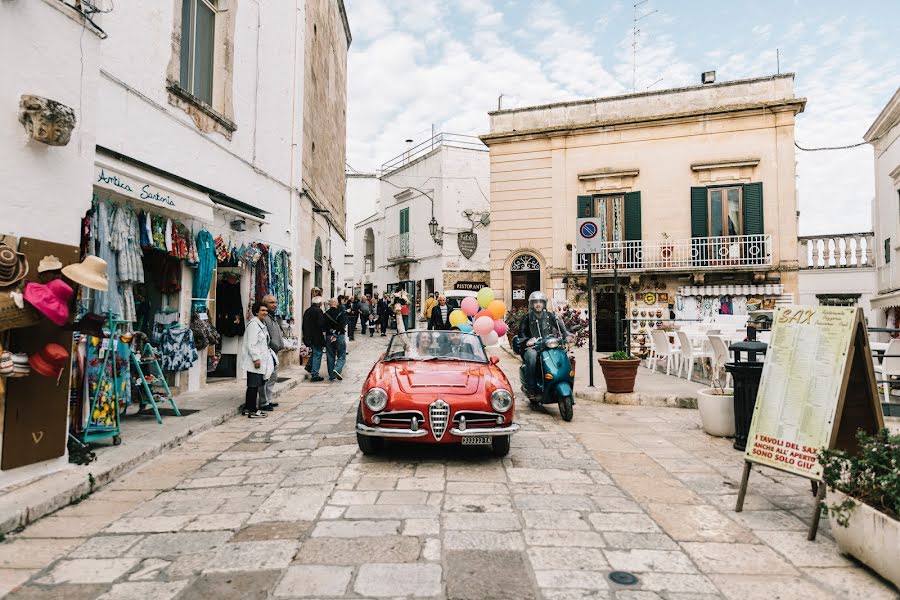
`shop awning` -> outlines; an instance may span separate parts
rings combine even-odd
[[[131,200],[145,204],[152,212],[153,208],[163,211],[180,213],[202,222],[213,222],[214,218],[213,210],[215,205],[207,194],[132,164],[98,153],[95,158],[94,187]]]
[[[727,295],[732,296],[736,295],[751,296],[779,296],[783,294],[783,284],[771,284],[749,285],[733,284],[735,285],[684,286],[679,287],[678,294],[684,296],[713,296],[717,297]]]
[[[873,297],[870,301],[870,305],[872,309],[883,309],[895,307],[900,307],[900,290]]]

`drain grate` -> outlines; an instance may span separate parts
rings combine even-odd
[[[608,576],[610,580],[619,585],[634,585],[639,582],[638,578],[634,574],[623,571],[612,571]]]

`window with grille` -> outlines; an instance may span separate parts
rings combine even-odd
[[[856,307],[861,294],[817,294],[818,304],[822,306]]]
[[[194,96],[212,106],[216,10],[216,0],[183,0],[182,9],[180,68],[180,86]]]

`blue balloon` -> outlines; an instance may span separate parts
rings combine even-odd
[[[468,324],[463,324],[458,326],[459,330],[466,333],[470,333],[474,330],[472,325]]]

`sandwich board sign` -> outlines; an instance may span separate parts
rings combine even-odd
[[[824,497],[825,486],[822,482],[822,467],[816,459],[820,450],[836,448],[856,452],[856,430],[874,433],[885,426],[878,393],[864,315],[860,307],[790,306],[777,308],[774,316],[771,340],[766,356],[746,447],[745,464],[736,507],[737,513],[742,510],[752,464],[773,468],[818,482],[818,499],[808,539],[815,539],[820,513],[819,504]]]

